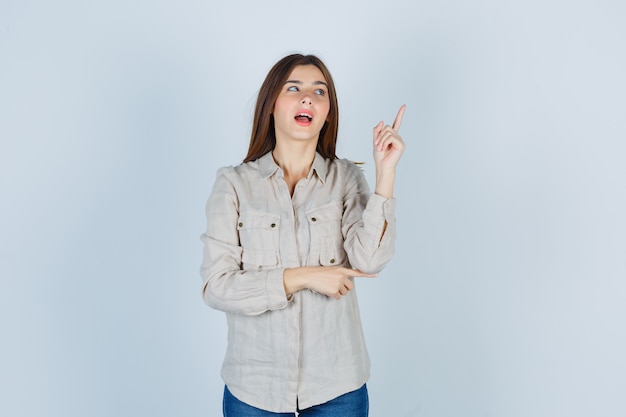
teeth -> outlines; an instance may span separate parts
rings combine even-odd
[[[298,114],[296,117],[306,117],[311,120],[312,118],[309,114],[303,113]]]

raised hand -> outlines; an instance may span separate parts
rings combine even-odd
[[[398,132],[407,106],[402,104],[392,125],[386,125],[381,121],[374,127],[373,138],[374,158],[376,169],[376,182],[375,193],[387,198],[393,198],[393,188],[395,180],[395,174],[396,168],[401,156],[405,149],[405,144]]]
[[[385,125],[381,120],[374,128],[373,140],[374,150],[374,159],[377,171],[383,171],[395,169],[405,148],[405,144],[402,138],[398,133],[401,125],[404,114],[406,109],[406,105],[402,105],[399,110],[397,115],[392,125]]]

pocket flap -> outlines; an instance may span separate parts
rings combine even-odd
[[[237,228],[240,230],[251,229],[257,229],[278,230],[280,222],[280,216],[272,213],[249,211],[241,214],[238,220]]]
[[[320,253],[320,257],[319,261],[321,266],[343,266],[345,261],[345,252],[341,251],[335,251],[331,252],[326,252]]]

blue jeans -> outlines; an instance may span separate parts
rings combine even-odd
[[[356,390],[342,395],[325,403],[302,410],[298,410],[298,416],[305,417],[368,417],[369,405],[368,394],[366,385],[363,386]],[[223,408],[223,413],[224,417],[293,417],[297,415],[293,412],[283,413],[276,413],[263,410],[257,408],[249,405],[239,400],[225,387],[224,391]]]

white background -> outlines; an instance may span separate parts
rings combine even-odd
[[[402,102],[408,106],[401,132],[407,144],[397,183],[399,233],[395,258],[378,279],[357,282],[363,319],[373,366],[370,384],[371,416],[496,417],[626,416],[626,216],[626,7],[623,1],[390,0],[382,2],[196,1],[0,1],[0,416],[219,416],[223,383],[218,376],[226,341],[224,315],[205,306],[200,295],[201,234],[205,226],[204,205],[219,166],[239,163],[247,150],[254,101],[261,82],[273,63],[290,52],[316,53],[328,64],[337,84],[340,106],[339,156],[366,161],[366,175],[372,179],[371,129],[380,119],[391,122]]]

